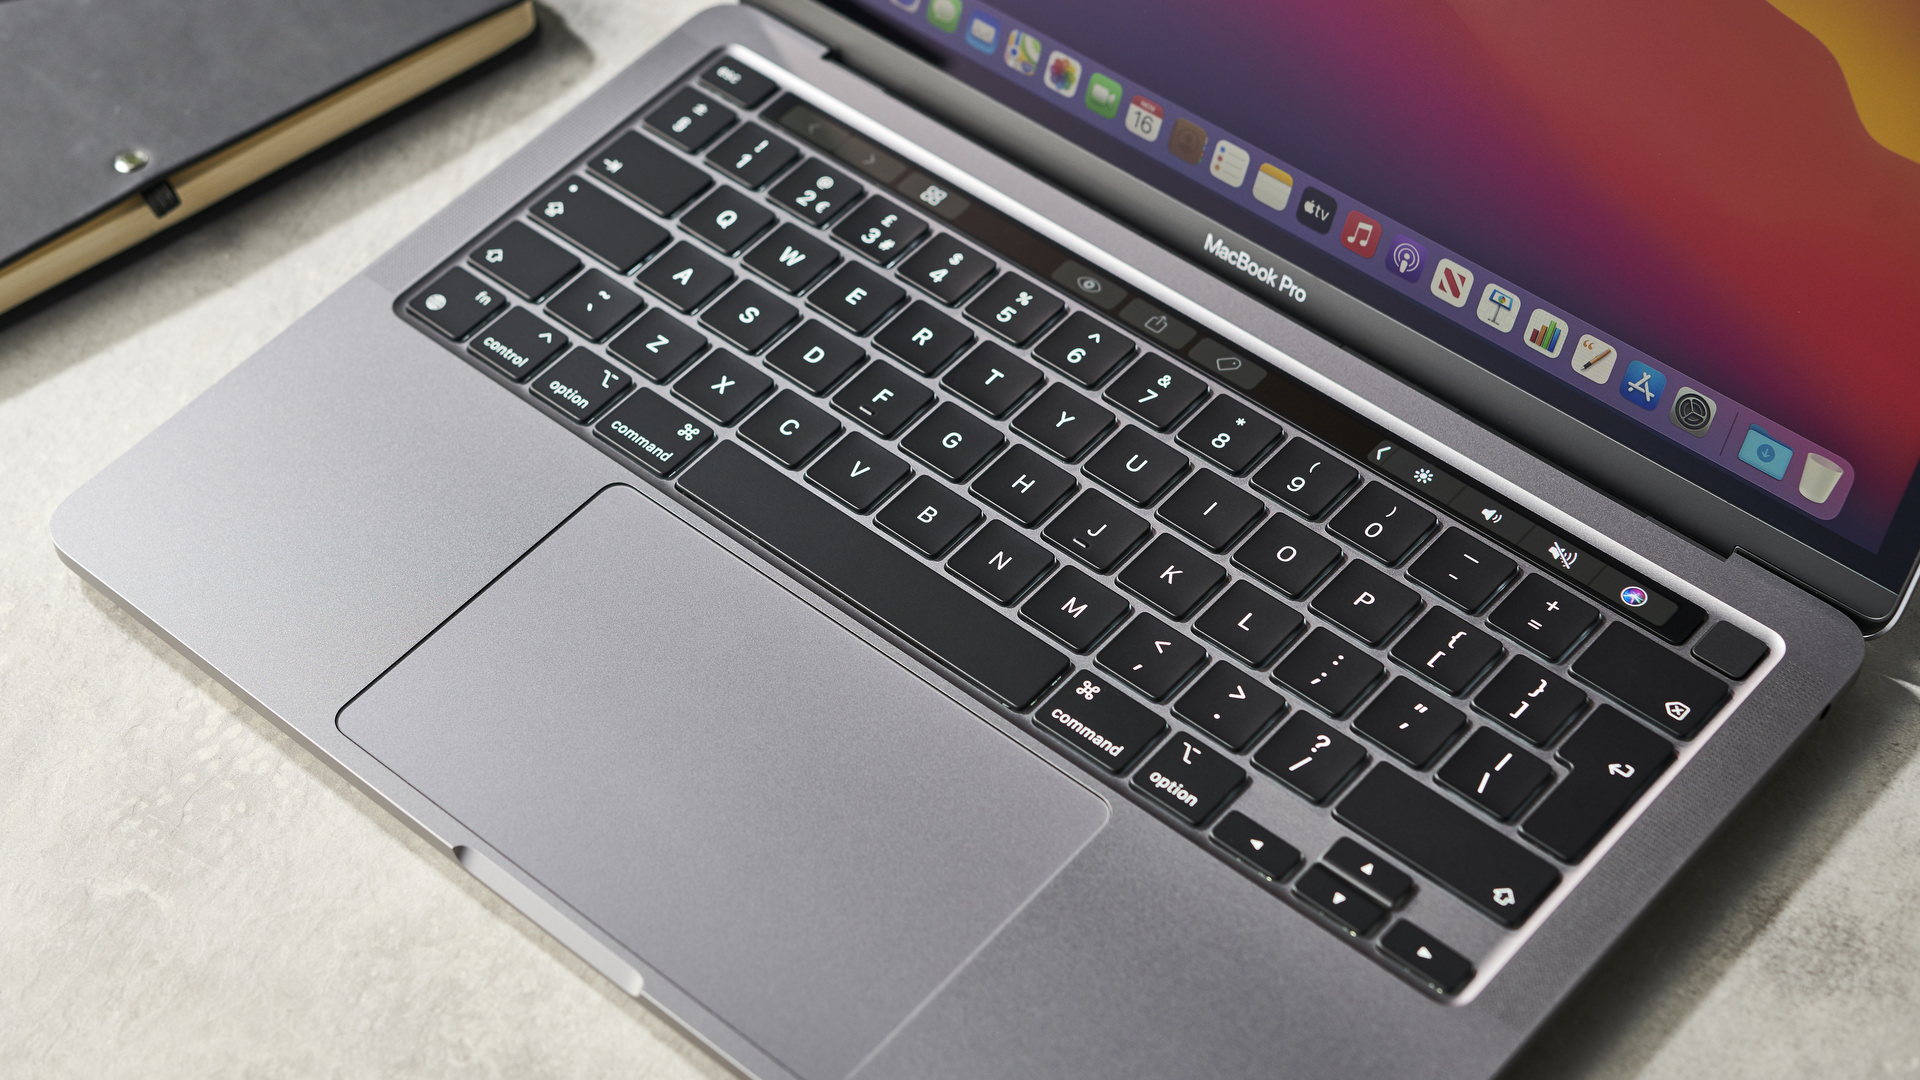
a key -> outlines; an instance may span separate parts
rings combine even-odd
[[[721,186],[688,210],[681,220],[682,229],[713,246],[722,255],[733,255],[774,221],[773,214],[754,200],[731,187]]]
[[[1695,645],[1691,652],[1693,657],[1723,675],[1736,680],[1744,680],[1770,651],[1765,643],[1730,623],[1722,622],[1710,628]]]
[[[1729,696],[1727,684],[1618,621],[1602,632],[1571,667],[1574,675],[1679,738],[1691,738],[1720,708]]]
[[[590,341],[599,341],[642,306],[643,302],[637,294],[600,270],[590,269],[575,279],[548,302],[546,311]]]
[[[744,352],[757,353],[799,316],[797,310],[757,283],[743,280],[701,314],[700,323]]]
[[[636,278],[639,284],[682,313],[693,311],[733,279],[733,273],[730,269],[689,243],[680,242],[649,265]]]
[[[976,533],[948,562],[949,569],[981,590],[1001,604],[1012,604],[1055,564],[1052,556],[1041,547],[1002,522],[992,521]]]
[[[1108,324],[1083,312],[1077,312],[1067,318],[1032,350],[1034,356],[1065,374],[1084,387],[1094,387],[1135,352],[1135,344]]]
[[[475,277],[463,269],[455,268],[449,270],[409,303],[408,310],[448,337],[456,340],[465,336],[482,321],[505,306],[507,300],[500,289]]]
[[[1351,632],[1369,645],[1380,645],[1421,605],[1418,594],[1367,563],[1357,561],[1350,563],[1321,590],[1312,603],[1312,610]]]
[[[525,299],[537,300],[581,266],[580,260],[522,222],[517,221],[508,224],[486,240],[469,255],[469,262]]]
[[[841,267],[809,296],[811,306],[856,335],[864,335],[880,322],[905,296],[904,290],[866,267],[851,263]]]
[[[1254,764],[1279,779],[1311,802],[1324,803],[1367,759],[1366,751],[1359,743],[1312,715],[1296,712],[1253,757]]]
[[[1044,379],[1038,368],[1016,357],[998,345],[989,342],[978,345],[943,378],[941,386],[996,419],[1004,417]]]
[[[1071,676],[1057,693],[1035,712],[1035,726],[1053,734],[1109,772],[1124,771],[1152,741],[1165,730],[1166,724],[1155,714],[1092,672],[1080,671]]]
[[[788,468],[796,468],[842,430],[839,423],[795,391],[783,389],[740,428],[741,436],[773,457]]]
[[[1154,701],[1164,700],[1206,657],[1205,651],[1153,615],[1139,614],[1101,650],[1096,659],[1100,665]]]
[[[1304,624],[1304,618],[1295,610],[1246,581],[1237,581],[1194,622],[1195,632],[1219,645],[1241,661],[1255,667],[1263,667]]]
[[[1552,777],[1552,768],[1525,752],[1520,746],[1489,728],[1483,727],[1473,732],[1436,774],[1440,782],[1456,791],[1497,819],[1507,821]]]
[[[873,338],[875,347],[899,360],[922,375],[934,375],[973,341],[972,332],[928,303],[916,300],[897,316]]]
[[[666,230],[581,178],[577,177],[566,181],[543,197],[529,212],[535,219],[565,236],[622,274],[626,273],[668,242],[669,236]]]
[[[808,224],[819,227],[859,199],[865,189],[840,171],[815,159],[810,159],[791,172],[772,189],[769,196],[774,205],[801,218]]]
[[[1208,404],[1180,431],[1178,441],[1231,474],[1237,475],[1243,472],[1281,436],[1281,427],[1248,404],[1230,395],[1221,395]]]
[[[1332,918],[1356,937],[1368,935],[1385,917],[1386,911],[1322,865],[1314,865],[1302,874],[1295,886],[1296,892]]]
[[[1450,529],[1423,552],[1407,569],[1408,576],[1470,613],[1478,612],[1499,590],[1513,574],[1516,563],[1460,529]]]
[[[951,306],[956,304],[996,267],[984,256],[963,244],[950,234],[939,234],[921,246],[898,270],[901,278],[931,294],[942,303]]]
[[[1397,565],[1435,525],[1436,517],[1410,500],[1382,483],[1369,484],[1329,521],[1328,530],[1349,541],[1387,565]]]
[[[691,87],[681,89],[646,118],[646,125],[675,146],[690,153],[696,152],[733,123],[736,114]]]
[[[1318,519],[1347,491],[1357,477],[1357,471],[1326,450],[1304,439],[1296,438],[1286,444],[1251,480],[1254,486],[1309,520]]]
[[[1130,610],[1124,599],[1076,567],[1068,566],[1058,572],[1036,591],[1020,609],[1023,616],[1077,652],[1086,652]]]
[[[1162,492],[1188,468],[1186,457],[1139,428],[1130,425],[1124,428],[1091,457],[1084,467],[1085,474],[1106,484],[1136,505],[1145,506],[1157,500]]]
[[[1190,372],[1181,369],[1161,356],[1151,354],[1142,358],[1111,384],[1104,395],[1106,400],[1160,431],[1166,431],[1207,393],[1204,382]]]
[[[1494,638],[1466,622],[1448,609],[1430,609],[1395,645],[1390,654],[1398,661],[1453,695],[1463,694],[1505,651]]]
[[[985,423],[957,404],[944,401],[901,441],[901,448],[952,481],[959,482],[969,475],[990,455],[1002,445],[1003,439],[999,430]]]
[[[1161,508],[1157,515],[1160,520],[1179,529],[1212,551],[1224,551],[1249,527],[1264,515],[1265,509],[1258,498],[1244,491],[1211,470],[1201,469],[1178,489]]]
[[[1538,746],[1547,745],[1587,703],[1586,695],[1562,678],[1526,657],[1516,657],[1477,694],[1473,702],[1475,709]]]
[[[1021,347],[1065,306],[1062,302],[1018,274],[1006,273],[987,286],[964,310],[967,316],[1010,344]]]
[[[856,512],[865,513],[911,472],[906,464],[861,434],[854,432],[844,437],[816,461],[806,472],[807,479],[836,497]]]
[[[746,266],[760,274],[788,293],[799,294],[839,261],[839,255],[831,245],[816,235],[789,222],[776,229],[750,251],[743,261]]]
[[[671,475],[713,437],[713,430],[702,420],[696,420],[655,393],[643,388],[636,391],[602,417],[593,430],[603,439],[632,457],[650,472],[662,477]]]
[[[1051,542],[1100,573],[1109,572],[1150,530],[1148,524],[1103,493],[1090,490],[1082,493],[1047,526],[1044,535]]]
[[[792,144],[770,133],[756,124],[748,123],[731,134],[710,152],[707,159],[722,172],[750,190],[756,190],[798,157],[798,152]]]
[[[926,223],[885,198],[876,196],[863,202],[835,228],[834,234],[863,256],[882,266],[890,265],[903,254],[909,246],[928,231]]]
[[[1322,858],[1323,862],[1352,883],[1358,885],[1390,909],[1402,903],[1413,891],[1414,883],[1410,875],[1387,862],[1350,838],[1342,837],[1336,841]]]
[[[1012,421],[1014,429],[1066,461],[1074,461],[1112,425],[1114,415],[1061,383],[1052,383]]]
[[[1226,571],[1210,559],[1173,536],[1164,533],[1151,542],[1117,577],[1119,584],[1175,619],[1183,619],[1214,591],[1226,577]]]
[[[1568,863],[1582,860],[1600,838],[1675,759],[1674,749],[1666,741],[1610,707],[1601,706],[1565,742],[1556,756],[1573,770],[1563,782],[1543,800],[1522,826],[1522,833]]]
[[[1060,500],[1073,491],[1076,485],[1071,475],[1051,464],[1030,448],[1016,444],[985,470],[970,487],[971,493],[999,509],[1022,526],[1031,527],[1044,517]]]
[[[1219,662],[1200,677],[1173,706],[1176,715],[1218,739],[1231,750],[1241,751],[1288,709],[1284,698],[1229,663]]]
[[[1233,797],[1246,780],[1246,771],[1217,750],[1183,734],[1176,734],[1134,775],[1133,787],[1190,825],[1199,825]]]
[[[633,383],[632,377],[617,367],[606,363],[591,351],[583,348],[576,348],[536,379],[531,387],[535,395],[577,422],[585,422]]]
[[[1382,952],[1410,969],[1441,994],[1454,994],[1472,978],[1475,968],[1466,958],[1411,922],[1401,920],[1381,936],[1380,947]]]
[[[1317,628],[1307,635],[1275,668],[1273,678],[1333,716],[1339,716],[1346,712],[1380,676],[1384,669],[1377,660],[1325,628]]]
[[[607,346],[609,352],[656,382],[665,382],[707,346],[707,339],[658,307],[644,313]]]
[[[908,543],[927,558],[938,558],[981,517],[979,510],[936,480],[923,476],[917,478],[876,516],[876,523]]]
[[[601,180],[663,217],[670,217],[713,183],[705,172],[636,132],[626,132],[602,154],[588,162],[588,168]]]
[[[890,438],[900,430],[933,399],[932,392],[891,365],[877,361],[870,364],[845,385],[832,399],[834,406],[884,438]]]
[[[1232,560],[1234,565],[1262,579],[1289,597],[1298,598],[1310,590],[1342,558],[1339,546],[1285,515],[1275,515],[1259,528],[1236,552]]]
[[[1401,677],[1389,684],[1353,721],[1354,730],[1377,743],[1416,769],[1425,768],[1467,723],[1464,714],[1410,679]]]
[[[1270,880],[1282,880],[1300,861],[1299,850],[1239,811],[1228,811],[1214,828],[1212,834],[1213,841]]]
[[[535,370],[563,350],[569,342],[566,335],[525,309],[515,308],[507,312],[472,340],[468,350],[516,381],[524,380]]]
[[[1594,607],[1577,599],[1565,589],[1541,575],[1534,574],[1519,583],[1493,611],[1488,620],[1490,624],[1551,662],[1559,660],[1579,641],[1598,620],[1598,612]]]
[[[781,341],[767,354],[766,361],[769,366],[792,379],[813,394],[824,394],[865,357],[861,348],[818,322],[807,321]]]

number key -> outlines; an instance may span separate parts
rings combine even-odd
[[[1282,434],[1280,426],[1251,407],[1230,396],[1219,396],[1208,405],[1180,432],[1177,440],[1234,475],[1243,472]]]
[[[708,155],[708,159],[721,170],[751,190],[758,188],[799,155],[793,145],[771,134],[757,125],[749,123],[721,143]]]
[[[840,172],[815,160],[809,160],[792,172],[771,190],[770,196],[775,205],[818,227],[863,195],[863,188]]]
[[[1110,386],[1104,396],[1109,402],[1141,419],[1158,430],[1165,431],[1206,393],[1205,384],[1191,373],[1181,370],[1160,355],[1148,355],[1137,362]]]
[[[694,153],[733,123],[735,114],[692,88],[684,88],[646,118],[647,126],[682,150]]]
[[[1387,565],[1396,565],[1432,528],[1438,519],[1409,499],[1381,483],[1372,483],[1347,504],[1329,523],[1329,530],[1353,543]]]
[[[1134,344],[1108,325],[1081,311],[1073,314],[1034,348],[1033,355],[1064,373],[1083,386],[1095,386],[1136,350]]]
[[[996,268],[991,261],[948,234],[941,234],[928,241],[898,271],[902,278],[933,295],[937,299],[950,306],[956,303]]]
[[[987,288],[965,309],[967,316],[1013,345],[1022,345],[1065,307],[1063,303],[1020,276],[1010,273],[1003,275]]]
[[[1349,488],[1357,477],[1357,470],[1339,460],[1331,453],[1305,440],[1297,438],[1288,443],[1252,479],[1253,485],[1309,520],[1317,519]]]
[[[833,233],[864,256],[882,266],[890,265],[914,242],[928,231],[926,223],[883,197],[870,198],[837,226]]]

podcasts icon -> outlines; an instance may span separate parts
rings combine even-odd
[[[1410,281],[1418,281],[1421,276],[1421,270],[1424,265],[1424,249],[1415,241],[1403,235],[1396,235],[1387,250],[1388,264],[1395,273]]]

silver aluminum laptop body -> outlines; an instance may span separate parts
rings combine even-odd
[[[52,530],[69,565],[623,988],[672,1017],[754,1077],[1487,1077],[1500,1067],[1848,681],[1863,656],[1861,631],[1842,614],[1754,563],[1701,549],[939,124],[829,59],[822,44],[751,8],[714,8],[693,19],[67,500]],[[1001,706],[584,433],[570,430],[401,317],[397,306],[431,271],[720,50],[877,144],[946,180],[1395,433],[1401,441],[1765,642],[1769,655],[1654,788],[1519,930],[1506,930],[1440,886],[1423,882],[1409,912],[1478,967],[1458,996],[1433,995],[1293,898],[1284,884],[1264,884],[1035,731],[1032,718]],[[1234,803],[1314,857],[1344,832],[1328,812],[1259,777]]]

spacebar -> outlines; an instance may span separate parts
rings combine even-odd
[[[898,548],[736,444],[724,441],[688,470],[677,484],[681,490],[835,591],[887,627],[1017,709],[1029,707],[1069,666],[1065,657],[915,557]]]

